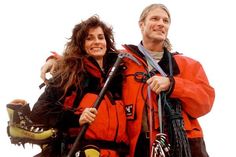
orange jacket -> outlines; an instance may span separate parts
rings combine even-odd
[[[100,92],[104,84],[109,72],[117,57],[117,53],[108,52],[104,57],[104,71],[102,71],[96,61],[92,57],[84,58],[84,68],[85,66],[84,80],[79,90],[75,90],[74,86],[71,87],[60,102],[64,106],[58,105],[58,100],[62,97],[63,93],[60,87],[48,85],[45,90],[36,103],[32,111],[32,116],[33,120],[40,124],[44,124],[52,127],[56,127],[64,131],[68,131],[73,140],[78,134],[82,126],[79,126],[79,119],[81,114],[86,107],[92,107]],[[126,117],[124,108],[124,104],[121,99],[122,81],[122,74],[119,69],[108,87],[106,93],[99,106],[97,115],[94,121],[89,126],[85,133],[85,140],[81,140],[80,143],[87,142],[83,145],[94,144],[101,148],[101,156],[119,157],[118,150],[120,145],[123,149],[128,143],[128,138],[126,128]],[[70,147],[69,143],[67,147]]]
[[[85,134],[85,139],[96,140],[113,141],[117,143],[119,143],[123,142],[127,144],[128,144],[128,139],[126,131],[126,116],[124,110],[124,105],[122,101],[120,100],[112,100],[115,102],[111,102],[107,95],[105,95],[103,100],[101,101],[96,118],[94,122],[90,124]],[[79,105],[75,114],[76,114],[80,115],[83,111],[85,108],[89,108],[93,106],[94,103],[98,96],[97,94],[91,93],[87,93],[81,100]],[[74,128],[70,130],[70,136],[77,136],[79,130]]]
[[[185,129],[187,133],[188,138],[201,137],[204,135],[197,119],[198,118],[206,114],[211,110],[214,100],[215,94],[214,89],[210,86],[206,75],[203,68],[200,63],[190,58],[177,54],[179,55],[173,55],[173,60],[175,61],[178,71],[179,72],[174,71],[174,76],[175,84],[172,92],[170,96],[172,98],[177,98],[181,100],[182,104],[182,114],[184,119],[184,123]],[[146,62],[138,50],[136,46],[128,45],[124,45],[125,49],[130,53],[137,58],[142,65],[140,66],[131,60],[129,59],[125,60],[127,69],[126,68],[125,73],[126,77],[123,86],[123,99],[126,107],[127,125],[128,134],[130,142],[130,156],[133,157],[137,141],[141,130],[142,116],[143,111],[146,97],[147,97],[147,84],[136,81],[134,75],[137,72],[146,72],[144,68],[148,66]],[[153,135],[157,134],[159,125],[158,120],[158,113],[156,112],[153,117],[154,124],[153,127],[154,130]],[[153,101],[152,103],[154,111],[157,110],[157,102]],[[165,54],[160,62],[166,61]],[[155,93],[152,92],[152,98],[156,98]],[[165,65],[161,68],[165,71]],[[166,62],[164,62],[168,64],[168,57]]]
[[[108,88],[108,90],[101,102],[98,108],[98,112],[95,119],[89,126],[84,135],[85,141],[81,141],[82,143],[84,142],[87,144],[92,144],[96,143],[101,150],[101,156],[119,157],[119,152],[113,150],[119,150],[119,148],[111,148],[106,146],[110,143],[112,146],[115,142],[117,147],[121,147],[122,150],[125,143],[128,147],[128,137],[126,127],[126,118],[123,101],[121,99],[121,94],[117,88],[121,88],[121,86],[117,87],[116,86],[121,84],[114,82],[118,80],[115,78],[122,74],[117,74]],[[103,79],[101,71],[96,68],[99,68],[95,66],[85,59],[84,61],[86,64],[86,70],[91,74],[91,78],[87,78],[94,81],[89,82],[91,88],[86,88],[77,108],[75,114],[80,116],[84,109],[92,107],[98,97],[98,92],[96,87],[95,90],[92,88],[97,86],[101,88],[103,85],[106,78]],[[65,107],[73,106],[76,93],[72,93],[72,95],[66,98],[64,103]],[[82,126],[81,127],[71,128],[69,130],[70,137],[77,136]],[[98,79],[100,79],[100,85],[90,84]],[[114,55],[110,55],[105,59],[109,59],[110,62],[112,58],[115,61]],[[108,68],[111,68],[112,62]],[[111,89],[115,88],[117,89]]]

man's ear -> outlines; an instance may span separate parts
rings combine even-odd
[[[142,33],[144,26],[144,22],[142,21],[139,22],[139,27]]]

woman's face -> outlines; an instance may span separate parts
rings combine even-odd
[[[88,35],[85,40],[85,45],[84,45],[86,53],[95,58],[96,60],[101,59],[102,59],[105,54],[107,49],[106,48],[106,42],[105,38],[104,33],[101,27],[96,27],[98,28],[91,28],[88,33]]]

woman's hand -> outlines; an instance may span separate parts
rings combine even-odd
[[[97,113],[97,109],[95,108],[85,108],[80,117],[79,121],[80,125],[82,125],[86,123],[91,123],[95,120]]]
[[[16,99],[12,100],[9,104],[22,105],[26,105],[27,103],[27,101],[23,99]]]

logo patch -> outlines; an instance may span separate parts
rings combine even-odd
[[[125,110],[127,118],[128,116],[132,116],[133,112],[133,104],[129,104],[131,105],[125,105]]]

